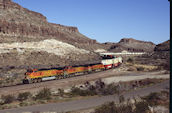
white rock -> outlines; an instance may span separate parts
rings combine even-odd
[[[8,49],[12,49],[16,48],[19,53],[29,49],[29,50],[38,51],[43,51],[57,55],[61,56],[66,55],[73,53],[78,54],[88,54],[89,52],[89,51],[82,49],[80,49],[74,46],[57,40],[53,39],[46,39],[48,40],[44,40],[39,42],[31,42],[17,43],[19,42],[8,44],[10,43],[6,43],[0,44],[0,53],[8,53],[11,51]]]

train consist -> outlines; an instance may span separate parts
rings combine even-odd
[[[105,55],[101,57],[103,58],[102,59],[100,63],[84,65],[74,66],[69,66],[56,68],[46,69],[33,69],[27,70],[27,72],[25,74],[25,79],[24,77],[23,82],[24,84],[33,83],[49,80],[57,79],[61,79],[70,77],[82,75],[91,73],[105,70],[114,68],[118,66],[122,63],[122,57],[115,57],[111,55]]]

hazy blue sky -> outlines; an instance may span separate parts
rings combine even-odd
[[[169,28],[170,24],[169,2],[168,0],[12,0],[18,3],[24,7],[34,11],[39,12],[46,16],[48,21],[54,23],[65,25],[74,26],[78,27],[79,31],[83,34],[90,38],[95,39],[99,42],[118,42],[122,38],[126,37],[127,38],[131,37],[140,40],[151,41],[155,43],[160,43],[169,39]]]

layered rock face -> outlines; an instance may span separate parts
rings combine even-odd
[[[124,50],[131,52],[152,52],[154,50],[155,44],[154,44],[151,42],[141,41],[130,38],[124,38],[120,40],[119,43],[110,43],[108,44],[107,42],[107,45],[111,45],[110,46],[108,50],[114,52],[120,52]]]
[[[46,17],[39,13],[26,9],[15,3],[10,0],[0,0],[0,36],[3,38],[0,38],[0,42],[2,43],[6,43],[17,42],[36,41],[40,41],[44,39],[49,39],[51,38],[63,41],[69,43],[78,47],[92,50],[97,48],[102,47],[101,44],[98,43],[94,40],[92,40],[83,35],[79,33],[78,29],[75,27],[66,26],[58,24],[55,24],[47,22]]]
[[[166,41],[157,45],[156,46],[154,50],[154,52],[152,56],[155,58],[157,58],[166,59],[169,64],[170,62],[170,40],[169,40],[167,41]]]
[[[157,45],[156,46],[154,50],[155,51],[170,51],[170,40],[166,41]]]

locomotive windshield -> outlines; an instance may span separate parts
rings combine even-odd
[[[32,73],[34,71],[31,69],[27,69],[27,72]]]
[[[112,59],[116,57],[112,55],[111,55],[104,55],[103,54],[102,59]]]

